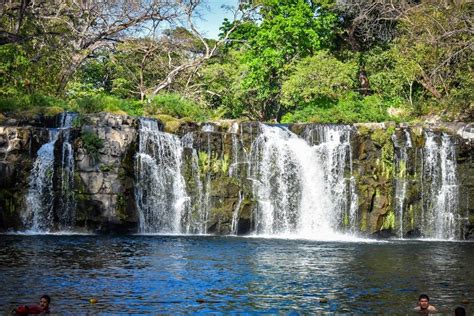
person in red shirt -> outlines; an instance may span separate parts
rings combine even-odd
[[[47,295],[43,295],[40,299],[39,305],[22,305],[16,308],[12,311],[14,315],[22,316],[25,315],[38,314],[43,315],[48,314],[50,313],[49,309],[50,301],[51,303],[51,298]]]

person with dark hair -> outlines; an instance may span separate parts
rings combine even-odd
[[[39,303],[40,308],[44,311],[41,313],[49,313],[49,307],[51,300],[50,296],[46,295],[42,295],[40,299],[40,305]]]
[[[39,305],[22,305],[14,309],[12,312],[15,315],[19,315],[19,316],[35,314],[38,315],[43,315],[48,314],[50,313],[49,306],[51,300],[50,296],[46,295],[42,295],[40,299],[40,301]]]
[[[418,299],[418,305],[419,306],[415,307],[415,311],[417,311],[423,314],[427,314],[436,313],[437,311],[437,309],[429,303],[430,300],[427,294],[421,294]]]
[[[466,316],[466,311],[463,306],[459,306],[455,309],[454,314],[456,316]]]

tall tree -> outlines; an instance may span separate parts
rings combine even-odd
[[[33,1],[23,0],[21,1],[6,1],[1,12],[1,21],[0,38],[2,43],[17,42],[23,42],[33,39],[45,42],[45,45],[52,45],[48,40],[51,36],[60,37],[63,51],[63,66],[59,75],[58,92],[62,93],[66,85],[76,70],[87,57],[95,50],[117,41],[126,33],[141,32],[148,28],[156,28],[158,24],[164,21],[170,21],[179,17],[180,13],[176,1],[144,0],[106,0],[102,1],[84,0],[45,0]]]
[[[286,65],[290,64],[296,60],[311,55],[318,50],[330,47],[335,34],[334,30],[337,19],[336,15],[328,9],[328,1],[312,1],[311,4],[303,0],[263,0],[261,3],[260,12],[262,20],[254,37],[250,38],[246,43],[249,47],[246,56],[246,62],[249,66],[242,83],[243,87],[246,92],[244,98],[254,118],[262,120],[278,119],[282,112],[279,100],[282,80]]]

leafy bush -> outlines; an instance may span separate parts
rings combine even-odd
[[[9,112],[31,111],[33,113],[40,113],[48,115],[51,112],[56,112],[67,109],[68,107],[67,103],[63,100],[52,96],[48,96],[39,94],[32,94],[30,95],[21,95],[6,97],[0,97],[0,111]],[[52,108],[49,111],[48,108]]]
[[[82,97],[71,101],[73,105],[74,110],[81,113],[94,113],[106,111],[118,114],[126,114],[138,116],[143,114],[143,105],[140,101],[132,100],[121,99],[117,97],[108,95],[99,94],[97,95],[91,95]]]
[[[348,94],[356,86],[355,79],[357,75],[358,66],[353,62],[349,62],[345,63],[338,60],[326,51],[320,51],[313,56],[305,58],[289,68],[290,74],[282,84],[282,96],[281,101],[286,107],[291,108],[296,104],[309,103],[321,98],[335,100]]]
[[[282,123],[307,122],[330,123],[344,123],[367,122],[379,122],[398,119],[390,116],[387,112],[387,109],[392,103],[386,101],[377,96],[369,96],[364,98],[360,98],[355,94],[350,94],[348,97],[340,99],[339,101],[331,103],[326,101],[324,104],[310,104],[296,110],[283,116]]]
[[[95,132],[91,131],[82,131],[81,136],[82,143],[84,148],[94,161],[97,161],[99,155],[99,151],[103,148],[104,144],[103,141]]]
[[[208,118],[208,114],[197,104],[190,100],[186,99],[179,95],[172,93],[167,94],[162,94],[155,96],[147,106],[146,110],[146,114],[149,115],[166,114],[175,117],[179,118],[183,118],[187,117],[197,121],[203,121]]]

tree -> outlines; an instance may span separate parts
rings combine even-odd
[[[474,2],[459,0],[457,1],[434,1],[423,3],[406,14],[400,27],[400,34],[398,42],[399,48],[407,58],[417,61],[419,74],[417,81],[422,85],[425,90],[438,100],[449,95],[452,88],[468,81],[472,82],[471,76],[465,74],[472,73],[472,55],[474,48],[474,28],[472,22],[474,18]]]
[[[350,45],[351,49],[356,51],[368,49],[373,45],[388,43],[395,37],[397,24],[409,11],[418,6],[419,0],[402,0],[398,1],[386,0],[336,0],[336,7],[342,19],[342,23],[345,31],[342,35]]]
[[[215,41],[210,41],[206,39],[197,28],[194,20],[197,9],[201,2],[201,0],[184,1],[185,0],[177,0],[177,2],[184,13],[186,17],[186,27],[201,44],[203,49],[199,53],[190,55],[188,57],[184,62],[173,63],[172,56],[170,54],[170,65],[173,65],[171,69],[163,80],[159,81],[154,87],[152,91],[152,95],[155,95],[172,84],[176,77],[184,72],[190,71],[191,75],[188,79],[187,86],[191,80],[193,76],[204,63],[216,55],[218,48],[225,44],[231,35],[239,25],[241,21],[245,20],[252,11],[253,9],[245,10],[245,7],[240,6],[235,10],[233,12],[233,19],[230,27],[226,29],[221,35],[219,40]]]
[[[62,93],[68,81],[82,62],[96,50],[116,41],[126,33],[131,33],[135,31],[142,31],[147,28],[156,28],[159,23],[176,19],[180,14],[174,1],[145,0],[106,0],[102,1],[82,0],[74,0],[34,1],[22,0],[18,5],[16,1],[9,1],[2,11],[2,28],[1,32],[4,43],[10,41],[21,42],[35,39],[42,42],[46,45],[52,46],[51,36],[57,45],[59,36],[63,58],[63,63],[58,82],[58,92]]]
[[[344,63],[332,56],[326,51],[320,51],[314,55],[303,59],[290,68],[290,75],[283,81],[282,88],[282,102],[288,108],[294,108],[306,104],[314,104],[317,106],[318,101],[326,102],[327,101],[336,101],[353,90],[355,86],[355,79],[357,71],[357,65],[353,62]]]
[[[282,115],[283,111],[280,106],[280,91],[282,80],[286,65],[290,64],[296,60],[308,56],[321,49],[330,47],[334,36],[334,29],[337,19],[336,15],[328,9],[326,1],[313,1],[312,6],[304,0],[263,0],[260,10],[262,21],[254,37],[249,39],[247,43],[248,47],[245,60],[248,70],[242,82],[245,93],[243,97],[248,105],[248,112],[256,119],[262,120],[277,119]]]

